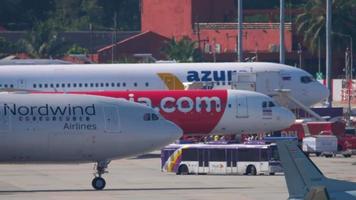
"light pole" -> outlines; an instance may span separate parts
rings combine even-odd
[[[280,57],[280,63],[283,64],[285,63],[285,41],[284,36],[285,38],[284,32],[285,26],[284,28],[285,22],[285,17],[284,0],[280,0],[280,51],[279,49]]]
[[[332,73],[331,75],[332,69],[331,71],[332,63],[332,46],[331,41],[332,23],[332,0],[325,0],[327,1],[326,10],[326,85],[329,90],[328,105],[328,107],[332,107],[332,94],[331,79]]]
[[[298,43],[298,52],[297,52],[299,56],[299,68],[302,68],[302,47],[301,43]]]
[[[238,0],[238,27],[237,25],[238,29],[237,48],[237,58],[238,62],[242,62],[243,60],[243,45],[242,41],[243,33],[243,23],[242,4],[242,0]]]
[[[353,73],[352,75],[353,71],[353,39],[351,35],[340,33],[336,32],[332,32],[332,34],[342,37],[348,38],[350,41],[349,47],[350,51],[350,58],[351,74],[351,78],[353,78]]]

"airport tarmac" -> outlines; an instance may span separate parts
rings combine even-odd
[[[287,199],[288,195],[283,175],[267,176],[234,176],[196,175],[180,176],[170,173],[164,173],[160,171],[160,158],[156,152],[140,158],[136,158],[113,161],[109,166],[109,174],[103,175],[107,182],[107,188],[103,191],[94,191],[91,186],[93,164],[67,165],[0,165],[0,199],[13,200],[21,199],[32,200],[53,200],[62,199],[71,200],[84,199],[89,200],[93,199],[148,200],[229,200],[259,200],[266,199],[283,200]],[[349,158],[338,157],[334,158],[320,158],[312,157],[312,159],[327,176],[356,182],[356,156]]]

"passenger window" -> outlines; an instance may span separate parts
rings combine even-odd
[[[63,84],[62,82],[62,88],[66,87],[65,86],[64,82]]]
[[[111,83],[111,87],[115,87],[115,83]]]
[[[73,87],[76,88],[77,86],[77,84],[75,83],[73,83]]]
[[[150,121],[151,119],[151,117],[149,113],[145,113],[147,114],[144,114],[143,119],[145,121]]]
[[[44,87],[47,88],[48,88],[48,84],[44,84]]]
[[[6,84],[3,86],[6,88],[8,88],[8,85]]]
[[[54,84],[50,84],[50,87],[53,88],[54,88]]]
[[[109,83],[106,83],[105,86],[108,87],[109,87]]]
[[[118,88],[119,86],[120,88],[120,83],[119,82],[116,84]]]
[[[39,88],[42,88],[42,84],[39,84]],[[6,85],[6,87],[7,87],[7,86]]]
[[[35,84],[33,84],[33,88],[37,88],[37,85]]]
[[[70,88],[71,86],[70,82],[69,84],[68,82],[67,87]]]
[[[10,88],[14,88],[14,85],[12,84],[11,83]]]
[[[152,120],[155,121],[159,119],[159,118],[156,114],[152,113]]]
[[[95,83],[95,87],[99,87],[99,83]]]
[[[90,87],[94,87],[94,84],[92,83],[90,83]]]
[[[56,86],[56,88],[59,88],[60,84],[57,83]]]
[[[123,86],[124,87],[126,87],[126,83],[124,81]]]
[[[84,87],[88,87],[88,84],[86,83],[85,82]]]
[[[134,86],[135,87],[137,87],[137,83],[135,81]]]
[[[148,81],[147,83],[146,81],[145,86],[148,87],[149,85]]]
[[[82,83],[80,83],[77,85],[81,88],[82,87]]]
[[[100,87],[104,87],[104,83],[100,83]]]

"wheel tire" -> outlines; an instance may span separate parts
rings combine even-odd
[[[186,165],[182,165],[178,168],[178,172],[177,175],[188,175],[189,171],[187,166]]]
[[[105,179],[104,179],[101,177],[95,177],[92,181],[92,187],[96,190],[103,190],[105,187],[106,183]]]
[[[319,152],[317,152],[315,153],[318,158],[321,154],[320,152]]]
[[[276,175],[274,174],[276,173],[273,172],[269,173],[269,175]]]
[[[253,175],[253,176],[257,174],[257,171],[254,165],[249,165],[246,170],[246,174],[249,175]]]

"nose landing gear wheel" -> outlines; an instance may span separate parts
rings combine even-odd
[[[94,189],[99,190],[103,190],[106,184],[106,182],[104,178],[100,177],[95,177],[92,181],[92,185]]]
[[[94,174],[94,179],[92,181],[92,187],[96,190],[103,190],[106,185],[106,182],[104,178],[102,178],[102,175],[109,172],[106,171],[106,167],[107,168],[110,162],[109,160],[106,160],[102,161],[98,161],[96,165],[94,167],[96,171]]]

